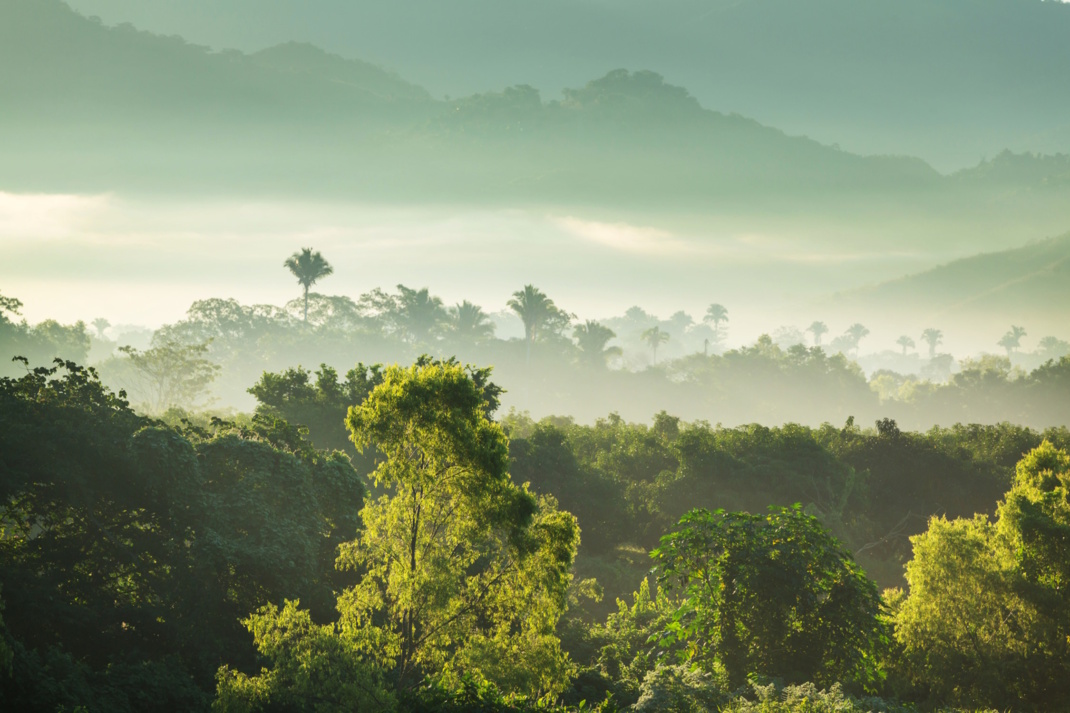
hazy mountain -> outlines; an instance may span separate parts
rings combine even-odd
[[[685,89],[670,85],[653,72],[616,70],[549,103],[527,85],[445,102],[433,100],[425,91],[376,66],[332,55],[307,44],[287,43],[249,55],[234,51],[213,52],[177,37],[161,37],[127,26],[110,28],[80,16],[56,0],[9,0],[0,10],[0,88],[7,110],[1,118],[10,151],[4,177],[13,188],[59,177],[71,189],[227,187],[238,190],[261,187],[293,191],[357,190],[406,199],[519,197],[525,200],[688,202],[708,198],[711,191],[745,197],[801,196],[830,191],[926,190],[940,177],[917,159],[858,156],[786,134],[742,117],[705,110]]]
[[[251,51],[290,40],[308,41],[345,56],[371,58],[428,87],[435,94],[467,95],[522,82],[541,88],[548,97],[616,67],[649,68],[690,89],[704,105],[755,117],[764,123],[862,153],[916,154],[945,169],[970,165],[1005,148],[1046,152],[1070,151],[1070,41],[1070,5],[1042,0],[473,0],[87,0],[71,0],[74,7],[112,23],[128,21],[160,33],[178,33],[196,42]]]
[[[877,310],[922,324],[931,324],[949,331],[980,323],[989,324],[999,333],[1011,323],[1063,332],[1066,326],[1066,308],[1070,301],[1070,232],[1059,237],[1035,242],[1012,250],[982,254],[948,263],[931,270],[839,296],[837,301],[856,310]]]

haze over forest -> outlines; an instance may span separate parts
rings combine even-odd
[[[946,713],[1070,711],[1070,5],[1042,0],[0,0],[0,709],[35,712],[552,713]]]

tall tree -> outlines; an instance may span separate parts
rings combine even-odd
[[[486,313],[479,306],[466,300],[449,309],[450,323],[450,330],[459,340],[470,343],[484,341],[494,336],[495,326]]]
[[[620,346],[607,347],[608,342],[616,336],[614,331],[595,321],[590,320],[576,326],[573,330],[573,334],[582,353],[584,361],[590,365],[605,366],[608,359],[621,356],[622,352]]]
[[[715,329],[719,329],[722,322],[728,322],[728,311],[722,304],[714,303],[709,306],[703,319],[704,322],[713,323]]]
[[[828,333],[829,329],[825,323],[821,321],[815,321],[805,330],[812,333],[815,346],[820,346],[822,337],[824,334]]]
[[[1005,349],[1008,357],[1020,347],[1020,342],[1022,337],[1026,336],[1026,330],[1022,327],[1012,325],[1009,331],[998,341],[998,345]]]
[[[902,353],[905,357],[907,350],[915,348],[915,343],[913,339],[906,335],[901,335],[898,339],[896,343],[902,348]]]
[[[936,349],[942,342],[943,334],[941,330],[934,328],[926,328],[921,335],[921,339],[928,344],[929,350],[929,358],[932,359],[936,356]]]
[[[558,331],[566,326],[572,316],[560,310],[547,295],[533,285],[528,284],[521,290],[515,292],[507,304],[521,319],[524,325],[527,351],[527,358],[530,359],[531,344],[547,331]]]
[[[657,350],[660,345],[666,343],[670,338],[669,333],[662,331],[659,326],[655,325],[642,333],[641,338],[646,344],[652,348],[654,365],[657,361]]]
[[[446,316],[446,312],[443,308],[441,299],[430,295],[427,287],[417,290],[398,284],[397,288],[399,293],[398,304],[402,326],[411,341],[418,344],[427,343],[430,339],[434,331]]]
[[[845,337],[847,337],[857,356],[857,354],[861,340],[871,332],[865,326],[860,323],[856,323],[845,329]]]
[[[105,339],[104,333],[106,329],[110,327],[111,323],[105,318],[99,317],[94,319],[91,323],[97,333],[97,337],[102,340]]]
[[[332,274],[334,269],[326,260],[321,253],[310,248],[303,248],[298,252],[294,253],[284,262],[284,266],[291,272],[303,288],[305,305],[304,310],[304,320],[307,324],[308,314],[308,297],[310,288],[319,280]]]

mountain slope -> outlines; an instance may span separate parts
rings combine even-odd
[[[876,310],[899,315],[912,315],[938,324],[953,324],[961,320],[991,322],[995,324],[1026,323],[1031,320],[1065,328],[1067,306],[1070,302],[1070,232],[1062,236],[1032,243],[1016,249],[978,255],[949,263],[928,271],[841,295],[837,301],[860,310]]]
[[[316,0],[72,0],[74,7],[112,22],[130,21],[156,31],[179,34],[219,47],[235,46],[250,50],[292,39],[309,41],[344,55],[374,57],[439,93],[465,95],[524,81],[551,94],[615,67],[648,67],[691,89],[704,104],[756,117],[763,122],[860,152],[919,155],[946,168],[962,167],[1004,149],[1070,153],[1065,117],[1070,111],[1070,6],[1055,1],[1027,0],[581,0]]]

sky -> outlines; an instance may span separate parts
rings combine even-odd
[[[18,194],[0,192],[0,283],[4,294],[24,301],[23,315],[32,323],[51,317],[66,323],[104,316],[114,324],[158,325],[179,320],[194,300],[215,297],[281,305],[301,293],[281,263],[302,246],[320,250],[336,270],[314,290],[356,297],[378,286],[391,291],[397,283],[428,288],[450,305],[468,298],[490,312],[503,310],[512,292],[531,282],[580,319],[605,319],[636,305],[665,319],[681,308],[698,320],[712,301],[728,306],[734,322],[729,343],[742,344],[784,325],[804,327],[816,318],[829,321],[835,335],[848,326],[851,315],[831,318],[822,303],[832,292],[902,275],[934,264],[934,255],[876,249],[869,251],[807,245],[807,237],[776,225],[710,224],[687,231],[663,226],[622,222],[616,216],[533,210],[292,202],[198,201],[194,203],[133,200],[112,194],[90,195]]]

